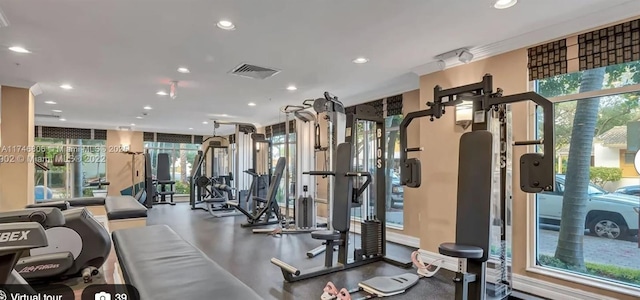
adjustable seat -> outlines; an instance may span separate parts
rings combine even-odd
[[[483,257],[484,251],[482,248],[474,246],[455,244],[457,243],[444,243],[439,246],[439,252],[440,254],[452,257],[471,259],[479,259]]]
[[[315,231],[311,232],[311,235],[313,239],[330,241],[328,240],[336,240],[340,239],[340,232],[336,231],[328,230],[323,230],[319,231]]]

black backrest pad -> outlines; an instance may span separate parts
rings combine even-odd
[[[167,153],[158,153],[157,158],[157,173],[156,175],[158,180],[162,181],[163,180],[171,180],[170,167],[170,163],[169,154]]]
[[[486,261],[489,253],[491,200],[493,165],[492,134],[484,129],[463,134],[460,141],[458,177],[456,233],[456,243],[479,247],[485,250],[481,261]]]
[[[353,153],[352,152],[352,148],[350,143],[342,143],[337,146],[336,155],[336,165],[334,182],[334,190],[333,219],[332,221],[333,229],[339,231],[344,232],[349,231],[350,227],[351,206],[351,202],[353,191],[353,179],[346,176],[346,173],[351,171]]]
[[[277,162],[276,166],[275,171],[272,178],[271,183],[268,190],[266,199],[270,202],[274,202],[277,194],[277,190],[278,188],[284,172],[284,169],[286,165],[286,160],[284,157],[280,157]]]

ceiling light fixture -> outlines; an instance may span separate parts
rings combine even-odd
[[[58,103],[54,101],[49,101],[51,100],[47,101],[44,101],[45,105],[46,104],[54,105]]]
[[[67,120],[64,118],[60,118],[59,121],[63,121],[63,122]]]
[[[74,88],[71,85],[67,84],[63,84],[59,86],[61,87],[60,88],[67,90],[70,90]]]
[[[18,46],[13,46],[8,48],[9,50],[18,53],[23,53],[27,54],[32,52],[22,47]]]
[[[248,103],[248,106],[256,106],[256,103],[252,102]]]
[[[474,55],[466,48],[463,48],[451,51],[436,56],[435,59],[445,62],[445,66],[446,66],[446,62],[451,59],[456,58],[461,62],[463,63],[467,63],[474,59]],[[443,64],[439,63],[437,64],[441,65]]]
[[[358,64],[363,64],[368,62],[370,60],[364,57],[359,57],[355,59],[351,62]]]
[[[61,110],[54,109],[53,111],[52,109],[52,112],[56,113],[60,113],[63,111]]]
[[[224,30],[233,30],[235,29],[235,25],[231,22],[227,20],[222,20],[217,23],[217,27]]]
[[[152,107],[148,106],[144,106],[143,109],[146,110],[152,110]]]
[[[206,124],[205,125],[209,123],[207,121],[203,121],[202,124]]]
[[[495,0],[494,8],[499,9],[506,9],[511,7],[517,4],[517,0],[497,0],[496,2]]]
[[[169,96],[173,99],[176,99],[177,97],[177,95],[178,81],[172,81],[171,83]]]
[[[194,129],[190,127],[189,129],[188,127],[188,130],[192,130]]]
[[[294,91],[297,90],[297,87],[293,85],[291,85],[286,88],[286,89],[290,91]]]
[[[136,119],[143,119],[143,117],[141,116],[137,116]]]
[[[181,73],[186,74],[190,73],[190,70],[188,68],[184,67],[180,67],[176,70]]]
[[[156,94],[161,96],[165,96],[168,95],[166,92],[161,90],[162,91],[158,91]]]
[[[135,123],[131,123],[130,126],[136,126],[136,124]]]

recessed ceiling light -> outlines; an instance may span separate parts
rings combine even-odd
[[[256,106],[256,103],[252,102],[248,103],[248,106]]]
[[[291,85],[287,87],[287,90],[292,91],[298,90],[297,89],[297,87],[293,85]]]
[[[18,46],[15,46],[7,48],[11,51],[19,53],[30,53],[32,52],[22,47]]]
[[[136,124],[135,123],[131,123],[130,126],[136,126]]]
[[[59,121],[66,121],[66,119],[64,118],[60,118]]]
[[[53,111],[51,112],[60,113],[63,111],[61,110],[54,109],[55,110],[51,110]]]
[[[143,109],[148,110],[152,110],[152,107],[148,106],[144,106]]]
[[[190,127],[189,129],[188,127],[188,130],[192,130],[194,129]]]
[[[235,25],[231,22],[227,20],[222,20],[217,23],[217,27],[221,28],[219,29],[229,30],[233,30],[235,29]]]
[[[181,67],[177,69],[178,72],[186,74],[191,72],[190,71],[188,68],[184,67]]]
[[[162,96],[164,96],[169,95],[164,91],[159,91],[155,94]]]
[[[497,0],[494,5],[494,8],[499,9],[506,9],[511,7],[517,4],[517,0]]]
[[[73,87],[71,85],[67,84],[64,84],[60,85],[60,88],[67,90],[73,89]]]
[[[359,64],[363,64],[368,62],[370,60],[364,57],[359,57],[355,59],[354,58],[353,63]]]
[[[202,124],[206,124],[205,125],[209,123],[207,121],[203,121]]]
[[[45,105],[46,104],[54,105],[58,103],[54,101],[49,101],[51,100],[47,101],[44,101]]]
[[[143,119],[143,117],[141,116],[137,116],[136,119]]]

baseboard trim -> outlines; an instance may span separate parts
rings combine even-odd
[[[582,290],[576,289],[561,285],[538,279],[519,274],[512,274],[513,288],[518,291],[544,298],[563,300],[616,300],[612,298]],[[443,268],[457,273],[458,267],[458,259],[445,256],[432,252],[426,250],[420,249],[419,252],[423,260],[427,263],[440,259],[444,260]],[[491,277],[490,272],[487,272],[487,278]]]

